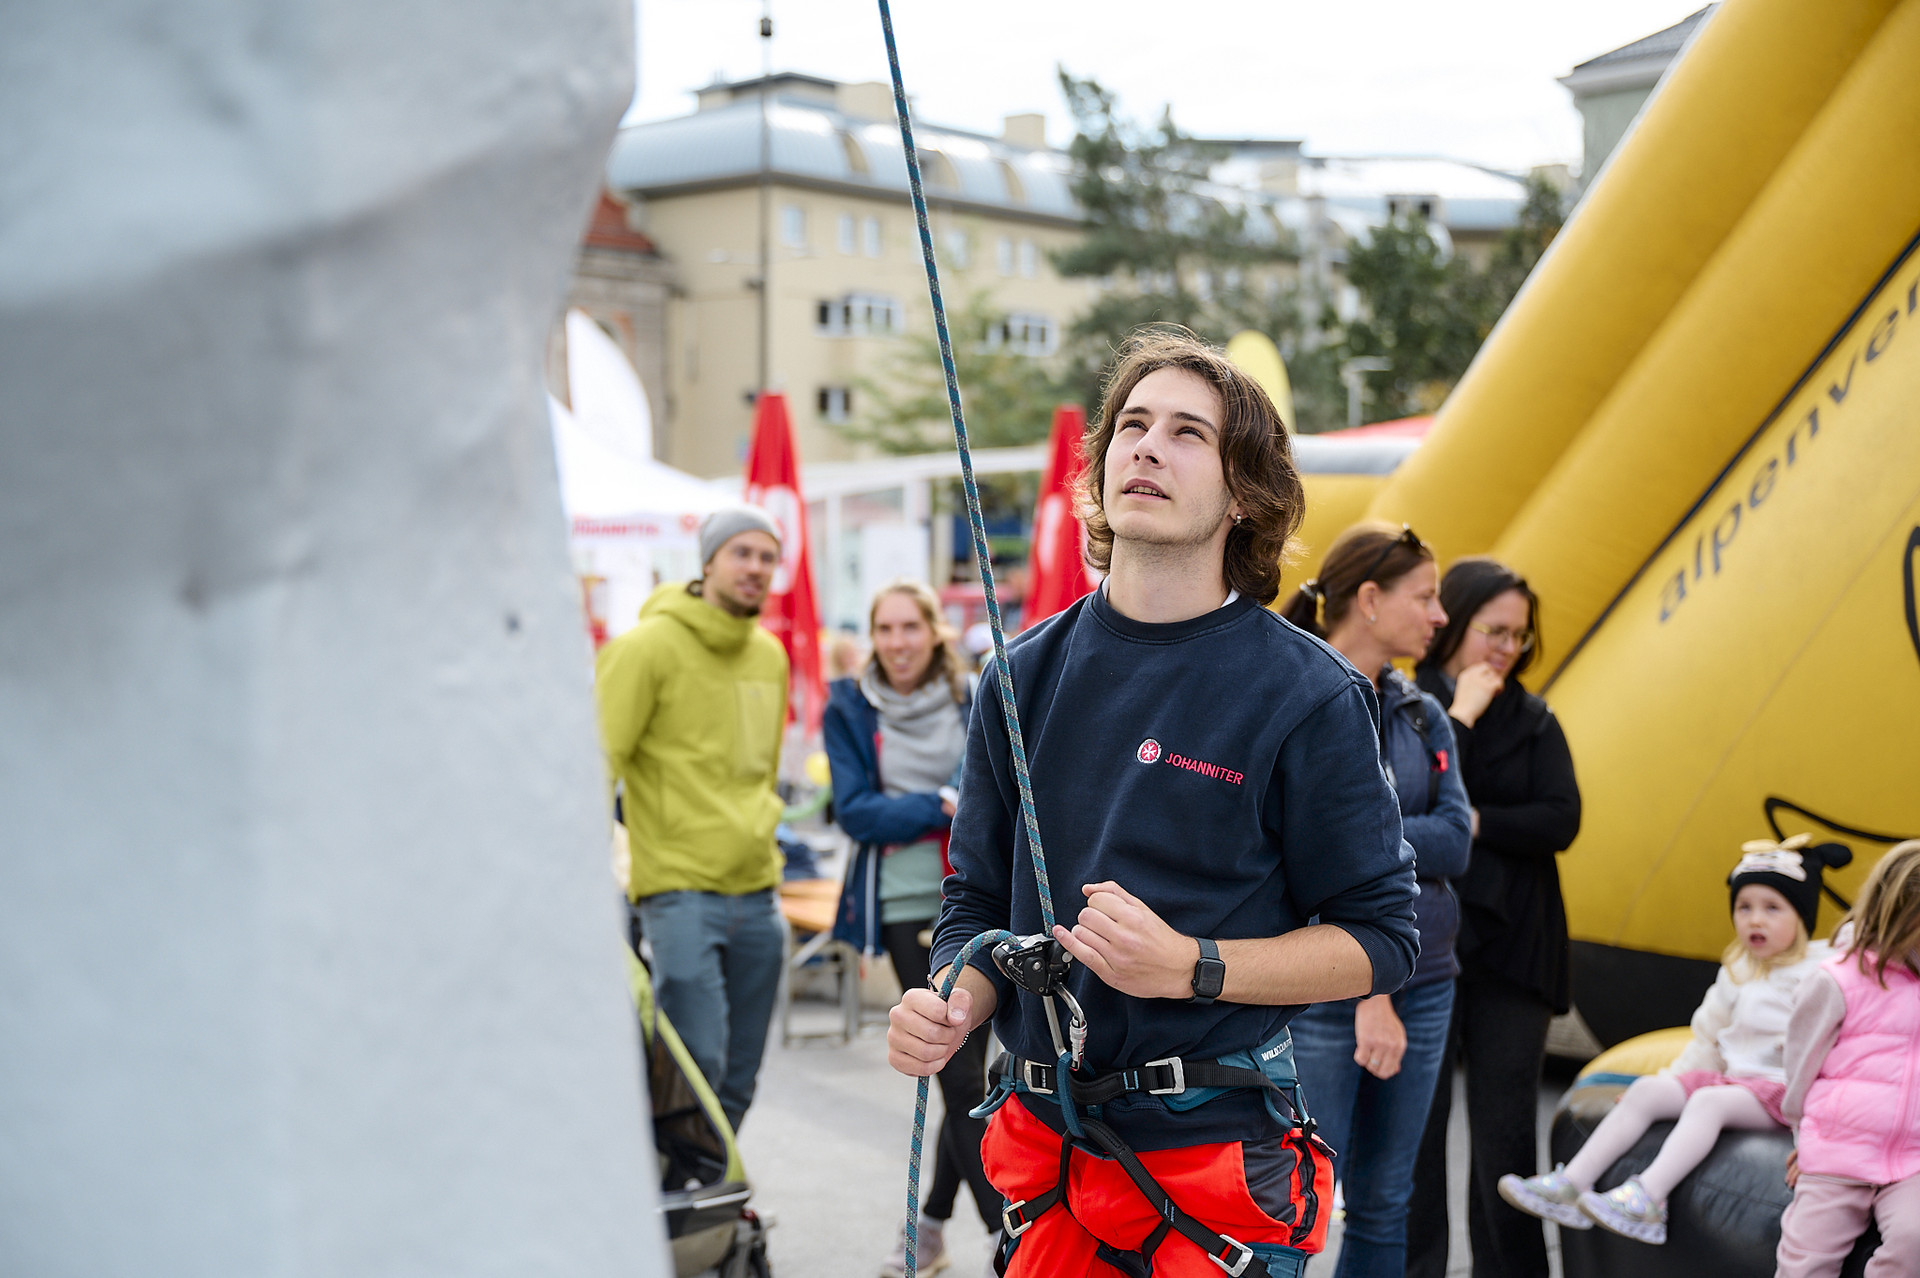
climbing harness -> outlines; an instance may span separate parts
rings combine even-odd
[[[1120,1252],[1101,1244],[1102,1256],[1137,1278],[1150,1276],[1153,1253],[1169,1231],[1182,1233],[1233,1278],[1266,1278],[1267,1268],[1250,1247],[1207,1228],[1173,1203],[1136,1156],[1105,1123],[1078,1110],[1151,1080],[1154,1095],[1183,1091],[1188,1087],[1264,1088],[1281,1097],[1304,1175],[1314,1184],[1330,1174],[1328,1152],[1283,1091],[1259,1070],[1169,1058],[1135,1070],[1088,1076],[1081,1074],[1087,1033],[1086,1017],[1065,984],[1073,959],[1052,935],[1055,916],[980,500],[972,460],[920,170],[888,0],[878,0],[897,116],[947,392],[971,535],[992,637],[997,681],[1043,925],[1041,933],[1021,937],[1003,929],[984,932],[962,946],[938,989],[943,1000],[951,994],[959,973],[988,944],[995,964],[1021,991],[1042,1000],[1056,1057],[1052,1066],[1006,1057],[995,1065],[1005,1081],[995,1094],[1002,1101],[1019,1087],[1056,1098],[1069,1134],[1061,1143],[1061,1178],[1050,1194],[1009,1206],[1003,1216],[1009,1241],[1024,1233],[1045,1210],[1065,1202],[1067,1164],[1075,1144],[1116,1161],[1160,1215],[1162,1221],[1137,1253]],[[909,1163],[904,1276],[916,1278],[919,1188],[930,1078],[918,1079]],[[1318,1203],[1310,1184],[1308,1200],[1316,1205],[1304,1229],[1313,1231]],[[986,1113],[998,1102],[991,1099],[974,1113]],[[1312,1149],[1322,1152],[1317,1174]],[[1034,1079],[1046,1079],[1046,1089],[1032,1086]]]

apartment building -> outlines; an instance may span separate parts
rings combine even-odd
[[[1583,190],[1594,180],[1680,52],[1717,6],[1710,4],[1669,27],[1575,65],[1559,82],[1568,90],[1583,120],[1583,150],[1580,183]]]
[[[850,461],[860,453],[834,427],[861,412],[861,378],[882,376],[903,335],[931,331],[931,313],[889,87],[790,74],[703,89],[696,113],[623,129],[608,162],[609,184],[632,204],[630,217],[673,263],[678,287],[667,302],[664,412],[655,421],[661,459],[699,475],[737,474],[746,448],[760,364],[759,304],[762,201],[767,212],[769,321],[765,356],[769,385],[789,396],[802,455],[810,462]],[[956,334],[956,340],[1004,342],[1040,357],[1054,352],[1069,321],[1093,295],[1090,282],[1058,277],[1048,255],[1078,238],[1078,212],[1070,196],[1068,159],[1047,147],[1040,115],[1008,116],[1001,136],[984,136],[916,122],[931,219],[950,310],[980,292],[1010,318],[994,333]]]

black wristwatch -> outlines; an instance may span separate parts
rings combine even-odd
[[[1224,984],[1225,966],[1215,941],[1204,937],[1196,938],[1201,954],[1195,965],[1191,985],[1193,993],[1190,1003],[1211,1004],[1220,996]]]

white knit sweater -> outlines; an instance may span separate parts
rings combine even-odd
[[[1800,962],[1773,970],[1765,976],[1736,982],[1727,967],[1721,966],[1715,982],[1692,1018],[1693,1039],[1664,1073],[1679,1073],[1694,1070],[1709,1070],[1733,1077],[1758,1077],[1785,1084],[1786,1076],[1783,1053],[1787,1026],[1799,984],[1832,953],[1826,942],[1815,941]]]

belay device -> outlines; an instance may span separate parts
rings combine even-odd
[[[998,943],[991,953],[996,966],[1020,989],[1042,999],[1056,1055],[1066,1059],[1070,1068],[1077,1069],[1082,1065],[1087,1029],[1084,1013],[1064,983],[1073,959],[1061,943],[1048,935],[1037,934],[1026,937],[1011,937]],[[1069,1027],[1063,1041],[1056,1000],[1065,1003],[1070,1013]]]
[[[1154,1251],[1170,1231],[1188,1238],[1232,1278],[1267,1278],[1267,1267],[1249,1246],[1211,1230],[1175,1205],[1130,1148],[1106,1124],[1078,1112],[1079,1104],[1099,1104],[1131,1090],[1166,1095],[1202,1087],[1263,1088],[1287,1110],[1309,1213],[1295,1235],[1325,1230],[1317,1199],[1330,1196],[1330,1160],[1314,1162],[1328,1153],[1284,1092],[1259,1070],[1170,1057],[1135,1069],[1093,1076],[1081,1073],[1088,1027],[1083,1012],[1066,985],[1073,959],[1052,935],[1055,917],[978,488],[974,473],[921,176],[888,1],[878,0],[912,201],[928,284],[964,491],[970,531],[992,637],[997,683],[1043,924],[1041,933],[1020,937],[1005,929],[985,932],[963,945],[938,989],[943,1000],[951,994],[959,972],[989,943],[995,964],[1021,991],[1043,1001],[1056,1059],[1052,1065],[1008,1059],[1005,1069],[1026,1076],[1005,1081],[1058,1099],[1070,1139],[1062,1143],[1060,1181],[1048,1195],[1008,1205],[1002,1214],[1009,1240],[1019,1237],[1044,1212],[1065,1202],[1067,1161],[1074,1144],[1115,1161],[1156,1210],[1161,1221],[1136,1252],[1120,1252],[1101,1243],[1101,1257],[1138,1278],[1150,1276]],[[919,1186],[930,1078],[918,1079],[908,1178],[904,1278],[916,1278]],[[1068,1016],[1065,1028],[1059,1020],[1062,1004]]]

